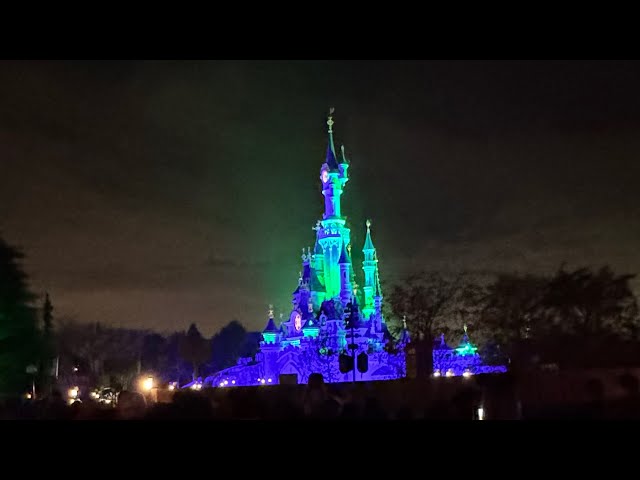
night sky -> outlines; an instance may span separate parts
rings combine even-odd
[[[313,226],[324,208],[318,177],[326,149],[326,113],[333,105],[337,148],[343,143],[352,165],[342,204],[351,224],[354,250],[361,250],[365,219],[370,217],[383,281],[388,286],[412,269],[551,272],[566,260],[569,266],[609,264],[619,272],[640,272],[640,191],[640,63],[556,61],[356,62],[230,61],[162,62],[3,62],[0,66],[0,235],[24,250],[32,288],[38,294],[49,291],[58,317],[167,331],[185,328],[194,321],[207,336],[236,317],[250,329],[263,328],[269,302],[287,316],[298,275],[301,247],[313,246]]]

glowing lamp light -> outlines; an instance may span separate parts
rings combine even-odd
[[[268,380],[269,383],[272,383],[272,379],[270,377]]]
[[[30,393],[26,393],[25,396],[26,399],[30,399],[32,398],[32,394]]]
[[[68,390],[68,396],[72,399],[76,399],[78,396],[79,392],[79,388],[77,386],[72,388]]]
[[[220,387],[224,387],[225,385],[224,381],[223,383],[222,381],[219,385]]]
[[[235,380],[232,380],[232,384],[235,384],[236,383]]]
[[[478,418],[478,420],[484,420],[485,412],[483,407],[479,407],[477,410]]]
[[[261,384],[265,384],[266,383],[265,379],[262,379],[261,382]]]
[[[111,399],[105,399],[104,402],[105,404],[109,404],[111,403]]]
[[[225,380],[224,383],[224,385],[228,385],[229,381],[228,383],[228,380]]]
[[[433,373],[434,378],[435,377],[439,377],[441,376],[441,372],[439,370],[435,370]]]
[[[169,384],[168,388],[169,390],[173,390],[175,389],[175,385],[172,383],[170,384]]]
[[[468,378],[473,374],[468,370],[466,370],[465,372],[464,370],[463,377]]]
[[[153,377],[149,376],[143,381],[142,385],[144,390],[149,391],[153,388]]]
[[[449,369],[446,373],[446,377],[452,377],[454,374],[452,369]]]

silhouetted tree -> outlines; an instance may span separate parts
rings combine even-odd
[[[522,276],[511,274],[500,274],[493,283],[488,286],[486,295],[483,300],[483,306],[481,314],[481,323],[484,329],[488,329],[495,340],[504,345],[516,344],[540,335],[546,328],[544,315],[543,300],[548,282],[547,278],[530,275]]]
[[[42,388],[50,389],[52,377],[55,373],[53,372],[56,354],[55,349],[55,343],[53,327],[53,307],[48,293],[45,293],[45,298],[42,310],[42,357],[40,361],[39,376]]]
[[[53,307],[48,293],[46,293],[43,308],[43,330],[45,337],[51,337],[53,333]]]
[[[202,337],[195,324],[191,324],[185,336],[181,338],[179,345],[180,356],[191,364],[193,368],[193,381],[197,378],[200,365],[204,364],[209,359],[210,353],[210,344]]]
[[[162,335],[155,333],[149,333],[143,337],[142,354],[142,360],[143,368],[159,372],[166,371],[168,367],[167,356],[167,341]]]
[[[123,386],[129,386],[140,372],[139,366],[142,350],[142,345],[146,332],[139,330],[108,327],[97,323],[87,324],[66,320],[59,322],[56,336],[57,346],[61,359],[61,374],[68,375],[75,366],[79,366],[78,375],[90,377],[91,381],[106,385],[113,379]]]
[[[436,272],[422,272],[408,276],[404,282],[394,285],[389,298],[389,303],[393,315],[397,318],[406,317],[407,327],[411,335],[411,342],[416,349],[419,365],[420,375],[429,375],[433,369],[432,360],[433,341],[437,330],[449,329],[452,322],[463,316],[467,302],[467,297],[477,296],[475,287],[470,283],[467,275],[463,274],[448,277]]]
[[[23,259],[23,254],[0,238],[0,392],[16,393],[22,390],[27,384],[26,367],[31,364],[37,364],[40,357],[41,339],[37,326],[37,316],[36,311],[31,305],[35,297],[29,290],[27,284],[27,277],[18,263]]]
[[[240,322],[233,320],[225,326],[216,334],[211,338],[211,356],[210,367],[215,372],[235,365],[238,359],[242,354],[245,347],[247,332]]]
[[[635,337],[638,333],[638,304],[629,283],[635,276],[630,274],[617,275],[606,265],[595,272],[587,268],[580,268],[573,271],[568,271],[561,267],[548,283],[542,302],[555,329],[560,331],[585,337],[591,336],[612,335],[622,337]]]

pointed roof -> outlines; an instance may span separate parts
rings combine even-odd
[[[342,243],[342,249],[340,257],[338,263],[341,264],[351,264],[351,259],[346,247],[344,240]]]
[[[366,222],[367,230],[365,242],[363,249],[363,252],[368,251],[375,251],[375,248],[372,242],[371,237],[370,230],[371,222],[372,221],[368,220]]]
[[[319,328],[319,322],[315,319],[313,315],[307,319],[307,320],[302,328],[303,330],[308,329],[315,328]]]
[[[404,344],[409,343],[410,343],[410,334],[408,330],[407,329],[403,329],[400,335],[399,342]]]
[[[316,272],[315,269],[311,269],[310,274],[309,289],[314,292],[321,292],[325,291],[325,288],[320,281]]]
[[[311,268],[308,262],[303,265],[302,278],[302,283],[304,284],[308,284],[310,280],[311,274]]]
[[[383,339],[386,341],[390,340],[392,341],[394,340],[393,336],[389,330],[388,329],[387,325],[383,323],[382,326]]]
[[[473,355],[477,352],[477,347],[470,342],[467,332],[467,326],[465,323],[464,327],[464,334],[462,340],[460,344],[456,349],[457,353],[462,356]]]
[[[338,171],[339,169],[335,151],[333,136],[333,132],[332,127],[334,123],[332,116],[335,109],[331,107],[327,122],[328,127],[329,140],[327,148],[326,163],[331,171]]]
[[[433,349],[436,350],[451,350],[451,346],[450,348],[446,343],[444,334],[441,334],[439,338],[435,339],[434,342]]]
[[[341,145],[341,164],[348,164],[348,161],[345,154],[345,150],[344,145]]]
[[[377,272],[377,267],[376,270],[375,288],[375,292],[374,296],[377,297],[382,297],[378,271]]]
[[[277,333],[280,331],[276,326],[273,317],[273,308],[274,307],[270,306],[269,313],[269,319],[265,328],[262,333]]]

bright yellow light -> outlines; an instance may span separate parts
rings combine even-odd
[[[484,417],[485,413],[483,407],[479,407],[477,410],[478,415],[478,419],[480,420],[484,420]]]
[[[454,374],[452,370],[450,368],[446,373],[446,377],[452,377]]]
[[[153,387],[153,378],[150,376],[143,380],[142,385],[144,390],[150,391]]]
[[[174,390],[175,388],[176,387],[172,384],[170,384],[168,388],[170,389],[168,390]]]
[[[469,371],[466,371],[463,373],[463,377],[467,378],[471,376],[473,374]]]
[[[441,375],[440,371],[439,370],[435,370],[433,374],[434,377],[440,377]]]
[[[79,388],[77,386],[72,388],[68,390],[68,396],[72,399],[74,399],[78,397],[79,392]]]
[[[30,393],[26,393],[25,396],[27,399],[31,399],[32,398],[32,394]]]

